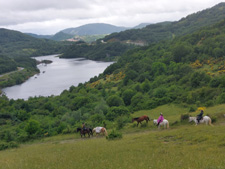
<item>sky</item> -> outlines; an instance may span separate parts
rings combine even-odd
[[[131,27],[139,25],[141,23],[156,23],[166,21],[177,21],[184,17],[191,14],[214,6],[221,2],[221,0],[0,0],[0,28],[5,28],[7,29],[16,30],[27,33],[33,33],[43,35],[52,35],[64,29],[75,27],[91,23],[106,23],[118,26]]]

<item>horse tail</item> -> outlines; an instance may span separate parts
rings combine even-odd
[[[150,119],[147,115],[147,120],[150,121]]]
[[[208,124],[211,126],[213,126],[211,119],[210,117],[209,120]]]
[[[105,136],[108,136],[107,130],[104,128]]]

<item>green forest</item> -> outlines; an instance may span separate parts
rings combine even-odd
[[[186,17],[181,19],[181,20],[174,22],[165,22],[154,24],[149,25],[146,27],[142,29],[134,29],[123,31],[124,32],[114,33],[109,35],[102,39],[106,42],[115,40],[118,41],[125,41],[129,40],[136,41],[141,41],[145,42],[149,44],[161,41],[162,40],[170,40],[174,38],[176,36],[184,35],[199,30],[199,28],[215,24],[223,19],[224,19],[225,15],[224,11],[225,5],[225,3],[221,3],[211,8],[189,15]]]
[[[10,99],[3,95],[0,98],[0,123],[1,127],[0,136],[0,150],[18,146],[19,144],[40,138],[54,136],[60,134],[74,133],[76,127],[80,127],[82,122],[86,122],[87,126],[91,127],[100,126],[106,126],[110,128],[122,129],[126,124],[131,122],[131,117],[134,112],[141,110],[150,110],[162,105],[171,104],[175,104],[186,108],[191,112],[196,111],[198,107],[209,107],[220,104],[225,103],[225,50],[225,20],[223,19],[218,22],[209,26],[197,26],[196,22],[188,23],[184,30],[186,33],[178,34],[169,40],[163,32],[152,38],[159,38],[159,40],[152,42],[149,46],[139,47],[124,44],[120,42],[103,43],[97,42],[94,44],[89,45],[82,42],[74,44],[68,43],[62,43],[44,40],[37,40],[27,35],[24,37],[21,33],[1,30],[3,38],[0,39],[0,74],[12,71],[16,71],[19,66],[25,68],[15,74],[6,75],[6,79],[0,79],[0,83],[1,87],[17,84],[21,83],[34,73],[38,71],[35,60],[30,58],[31,56],[44,55],[56,53],[63,53],[62,57],[84,57],[96,60],[116,60],[116,62],[110,66],[101,74],[92,78],[86,83],[81,83],[77,86],[71,86],[69,90],[64,90],[59,96],[39,97],[31,97],[27,100],[20,99],[16,100]],[[207,10],[193,16],[203,17],[210,12]],[[224,3],[217,6],[219,12],[224,11]],[[180,23],[192,18],[191,15],[178,22]],[[177,23],[164,23],[162,26],[172,25]],[[199,28],[195,32],[192,28],[196,27],[195,26]],[[212,12],[216,9],[212,7]],[[132,34],[136,35],[135,30]],[[217,16],[214,12],[213,16]]]

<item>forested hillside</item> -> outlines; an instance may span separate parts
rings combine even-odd
[[[129,49],[136,46],[145,46],[149,44],[155,43],[166,40],[173,40],[175,37],[191,33],[200,29],[206,26],[212,25],[220,21],[225,18],[225,3],[221,3],[213,7],[190,15],[178,21],[174,22],[164,22],[155,24],[151,24],[141,29],[132,29],[124,31],[117,33],[113,33],[109,35],[102,39],[97,40],[97,43],[91,45],[94,46],[82,45],[73,45],[62,57],[68,58],[69,57],[78,57],[77,54],[78,52],[80,57],[84,57],[90,59],[95,59],[97,58],[103,60],[114,60],[116,56],[120,56]],[[120,45],[123,50],[118,50],[119,46]],[[83,50],[84,46],[87,50]]]
[[[97,60],[110,61],[115,60],[115,58],[116,58],[126,51],[134,47],[134,46],[123,44],[119,43],[121,42],[107,43],[101,43],[96,45],[96,44],[91,45],[86,43],[79,42],[70,46],[70,48],[63,53],[60,57],[65,58],[85,58],[93,60]]]
[[[130,121],[130,116],[134,111],[154,108],[158,106],[170,103],[176,104],[187,107],[190,112],[195,111],[198,107],[203,106],[207,107],[223,103],[225,103],[225,94],[224,90],[225,84],[225,64],[224,60],[225,54],[224,50],[225,46],[225,22],[224,20],[214,25],[200,30],[194,33],[179,37],[171,41],[162,42],[149,46],[133,49],[127,52],[115,63],[110,66],[98,77],[92,77],[88,83],[81,84],[77,87],[72,86],[69,90],[63,91],[60,96],[42,97],[29,98],[27,101],[21,100],[10,100],[3,96],[0,99],[0,121],[1,127],[0,136],[2,149],[14,146],[18,143],[42,137],[51,136],[63,133],[71,133],[75,127],[80,125],[84,121],[91,127],[102,125],[107,125],[108,128],[117,126],[121,128]]]
[[[0,49],[1,53],[8,56],[12,58],[16,56],[29,56],[29,57],[33,56],[48,55],[48,54],[61,53],[64,48],[65,44],[45,39],[40,39],[34,38],[30,36],[17,31],[15,31],[4,29],[0,29]]]
[[[151,43],[158,42],[162,40],[170,40],[174,38],[176,36],[182,35],[193,32],[200,29],[202,27],[211,25],[216,23],[225,18],[225,3],[223,2],[211,8],[192,14],[176,22],[167,22],[155,24],[148,25],[148,26],[142,29],[138,30],[128,30],[118,33],[111,34],[105,37],[103,40],[107,42],[110,41],[114,40],[125,41],[129,40],[136,41],[142,41],[147,43]]]

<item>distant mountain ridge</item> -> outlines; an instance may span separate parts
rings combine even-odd
[[[178,21],[174,22],[166,22],[154,24],[151,24],[141,29],[133,30],[127,30],[122,32],[116,33],[109,35],[102,39],[106,42],[114,40],[121,41],[142,41],[146,43],[153,43],[158,42],[162,40],[167,40],[172,39],[176,36],[188,34],[200,29],[200,28],[214,24],[220,21],[225,18],[225,2],[222,2],[215,6],[192,14]]]
[[[73,38],[76,36],[81,36],[79,37],[86,36],[105,35],[107,35],[113,33],[124,31],[128,29],[139,29],[144,27],[150,24],[151,23],[142,23],[132,28],[130,27],[125,27],[117,26],[109,24],[103,23],[90,23],[92,24],[87,24],[77,27],[73,28],[69,28],[62,30],[58,32],[54,35],[39,35],[30,33],[26,33],[29,35],[36,38],[42,38],[54,40],[59,41],[68,39]]]
[[[62,30],[61,32],[63,32],[67,34],[76,35],[81,35],[79,36],[88,35],[93,35],[106,34],[110,34],[114,32],[118,32],[123,31],[130,28],[124,27],[114,26],[114,25],[102,23],[93,23],[84,25],[74,28],[70,28]]]

